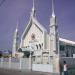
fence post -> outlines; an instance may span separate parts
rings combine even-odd
[[[29,63],[30,70],[32,71],[32,56],[30,51]]]
[[[1,59],[1,68],[3,68],[3,56]]]
[[[21,71],[22,60],[21,56],[20,58],[20,63],[19,68]]]
[[[9,57],[9,70],[11,67],[11,57]]]

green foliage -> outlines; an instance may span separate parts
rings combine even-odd
[[[1,59],[2,55],[0,52],[0,57]]]
[[[24,57],[25,57],[29,58],[30,54],[30,51],[23,51],[24,53]],[[33,55],[33,52],[31,52],[31,55]]]
[[[18,52],[22,52],[22,49],[20,48],[19,47]]]

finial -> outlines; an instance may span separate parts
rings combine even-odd
[[[35,11],[34,0],[33,1],[32,13],[31,15],[35,17]]]
[[[34,11],[35,10],[34,5],[34,0],[33,1],[33,6],[32,10]]]
[[[17,21],[16,30],[17,33],[18,29],[19,21]]]
[[[55,17],[54,6],[54,0],[52,0],[52,16]]]

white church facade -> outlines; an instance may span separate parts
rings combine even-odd
[[[49,29],[50,31],[48,32],[44,26],[38,22],[36,15],[36,11],[34,7],[34,0],[33,1],[33,5],[32,10],[31,12],[29,21],[23,33],[22,34],[20,44],[20,45],[18,48],[19,43],[18,39],[19,40],[18,26],[17,26],[14,34],[13,45],[12,52],[12,56],[15,57],[17,52],[19,55],[18,49],[21,48],[22,50],[22,54],[25,51],[29,51],[30,53],[33,52],[33,55],[30,57],[32,57],[32,61],[30,61],[34,64],[32,64],[33,66],[32,68],[37,71],[52,72],[58,73],[60,72],[59,69],[60,69],[59,66],[59,61],[61,57],[75,57],[75,42],[73,41],[68,40],[66,39],[60,38],[58,30],[58,27],[57,18],[54,11],[54,4],[53,0],[52,1],[52,14],[50,20]]]
[[[56,21],[57,18],[56,17],[54,10],[54,5],[52,1],[52,14],[50,19],[50,23],[49,27],[50,31],[48,34],[48,32],[43,25],[39,23],[36,17],[36,11],[34,7],[34,2],[33,0],[33,5],[31,13],[29,22],[24,31],[21,37],[20,47],[23,51],[27,50],[33,52],[33,55],[32,55],[34,59],[34,63],[41,64],[39,63],[49,64],[50,58],[53,57],[58,57],[56,56],[63,57],[73,57],[73,56],[75,53],[75,42],[73,41],[72,41],[65,39],[59,37],[58,29],[58,25]],[[17,40],[16,41],[17,36],[15,36],[12,53],[13,53],[14,56],[16,52]],[[17,30],[16,30],[16,33],[19,31]],[[16,34],[14,34],[16,35],[18,34]]]

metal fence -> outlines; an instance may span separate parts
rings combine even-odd
[[[0,58],[0,68],[8,69],[12,69],[23,70],[30,70],[31,68],[31,62],[30,64],[31,59],[29,58],[13,58],[9,57],[11,58]]]
[[[2,58],[0,58],[0,68],[4,68],[4,69],[16,69],[16,70],[22,70],[22,71],[26,71],[26,70],[33,70],[34,71],[36,70],[36,71],[39,71],[39,70],[43,72],[43,71],[45,72],[47,70],[48,71],[49,70],[49,72],[53,72],[52,68],[53,68],[52,64],[49,64],[49,65],[48,64],[33,64],[33,62],[31,62],[31,58],[12,58],[10,57],[10,58],[4,58],[2,57]],[[65,58],[65,57],[64,58],[61,58],[61,62],[63,62],[65,60],[67,63],[69,68],[68,71],[69,72],[69,75],[75,75],[75,58]],[[47,66],[49,66],[49,68]],[[42,65],[40,66],[40,65]],[[38,69],[40,69],[38,70]],[[42,67],[43,66],[43,67]],[[52,67],[52,68],[51,67]],[[43,68],[43,69],[42,68]],[[45,69],[44,69],[45,68]],[[47,69],[46,68],[47,68]],[[49,68],[50,68],[50,69]],[[41,70],[40,70],[41,69]],[[44,70],[43,70],[44,69]],[[45,69],[46,69],[46,70]],[[45,71],[44,70],[45,70]]]
[[[49,72],[53,72],[53,68],[52,63],[50,64],[33,64],[32,58],[10,58],[12,57],[8,58],[2,58],[4,57],[0,58],[0,68],[8,69],[12,69],[16,70],[14,69],[19,70],[25,71],[29,70],[27,71],[31,70],[36,71]]]

